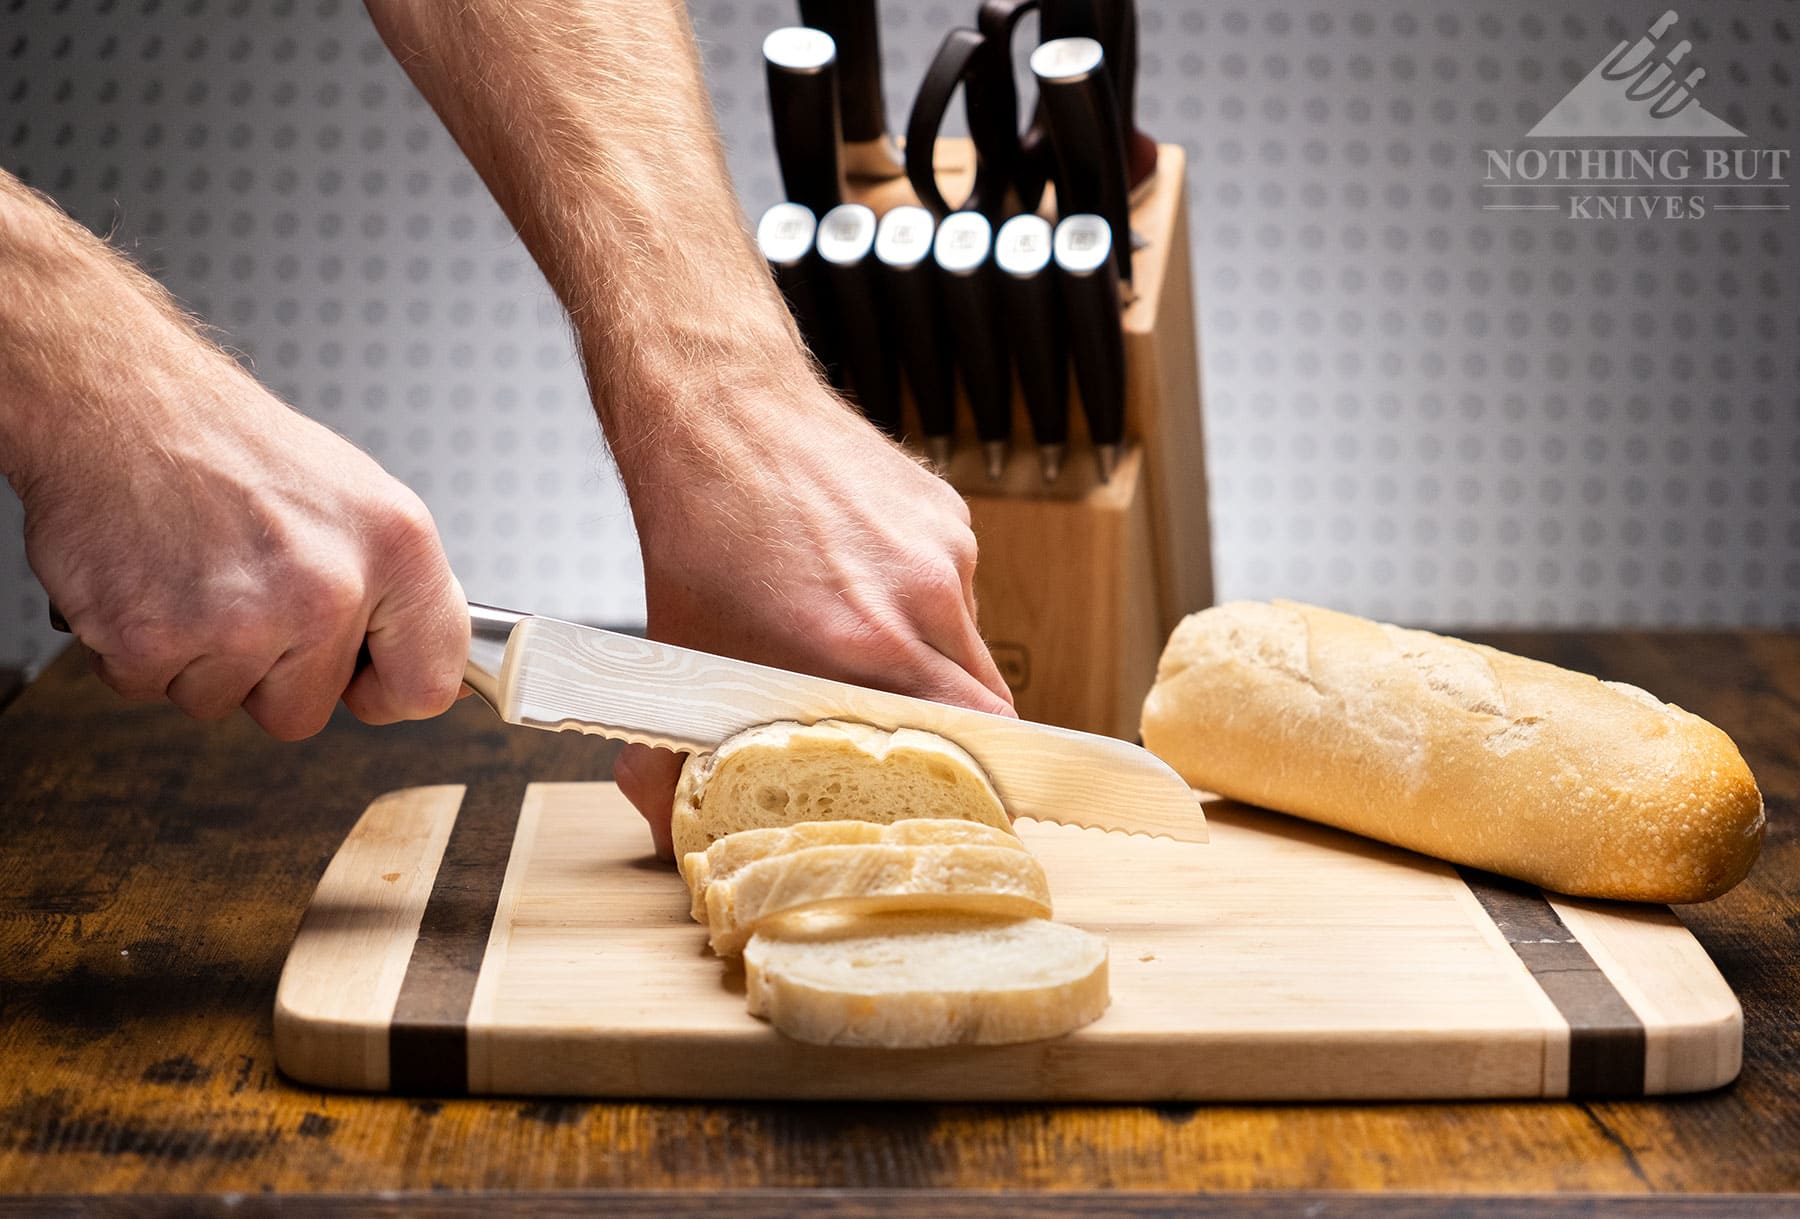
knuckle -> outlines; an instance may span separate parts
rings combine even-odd
[[[305,572],[297,582],[298,586],[290,604],[299,621],[301,629],[309,638],[328,638],[338,634],[363,612],[366,602],[366,585],[355,571],[344,565],[318,565]]]
[[[221,697],[207,700],[189,706],[185,706],[181,709],[192,718],[204,722],[213,722],[229,717],[239,705]]]
[[[430,718],[447,710],[453,705],[460,690],[462,673],[460,667],[453,671],[447,664],[433,663],[385,680],[391,711],[402,719]]]
[[[318,701],[301,702],[286,701],[282,702],[259,702],[246,708],[255,720],[271,737],[286,742],[300,741],[314,736],[326,726],[331,714],[331,705]]]
[[[409,490],[396,483],[396,492],[380,511],[380,520],[376,536],[378,546],[390,560],[406,566],[431,560],[442,553],[435,524],[423,502]]]
[[[110,651],[116,655],[115,665],[122,672],[159,668],[182,657],[183,633],[173,621],[160,618],[137,618],[121,622],[113,634],[115,645]]]
[[[905,621],[898,615],[877,609],[846,607],[845,611],[834,615],[824,624],[821,635],[830,653],[844,657],[858,657],[879,661],[891,661],[904,655],[912,634]]]
[[[460,669],[452,671],[446,667],[433,669],[422,685],[419,694],[419,708],[426,716],[435,716],[448,710],[455,703],[462,684],[462,674]]]
[[[947,549],[958,573],[971,571],[976,567],[978,556],[978,543],[972,529],[966,527],[955,532],[947,542]]]
[[[278,632],[268,607],[246,601],[235,601],[207,615],[202,625],[206,635],[207,650],[233,656],[257,655],[267,650],[270,640]]]
[[[926,591],[937,599],[951,601],[960,609],[966,564],[954,552],[946,552],[932,558],[927,564],[921,575],[921,581]]]

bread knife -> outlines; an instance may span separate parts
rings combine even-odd
[[[509,724],[552,730],[571,730],[683,752],[712,750],[735,733],[772,721],[850,720],[889,730],[912,728],[935,733],[956,743],[976,759],[1013,816],[1087,828],[1164,835],[1179,841],[1204,842],[1208,836],[1198,796],[1171,768],[1146,750],[1125,741],[962,708],[746,662],[567,622],[471,604],[472,643],[464,682]]]
[[[463,682],[508,724],[554,731],[574,731],[681,752],[711,751],[733,735],[760,724],[788,720],[811,724],[828,718],[860,722],[890,731],[904,727],[927,731],[953,741],[976,759],[1012,816],[1083,828],[1167,836],[1180,842],[1207,842],[1208,836],[1199,797],[1172,768],[1142,747],[1112,738],[986,713],[820,678],[511,610],[470,603],[471,641]],[[53,603],[49,622],[61,632],[71,627]],[[366,646],[357,665],[369,663]]]

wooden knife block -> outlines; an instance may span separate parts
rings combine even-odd
[[[1072,384],[1068,452],[1057,484],[1043,486],[1026,408],[1015,384],[1013,455],[1001,481],[987,480],[966,402],[959,416],[958,446],[947,477],[968,502],[981,553],[976,581],[981,628],[1024,718],[1136,740],[1139,714],[1164,642],[1182,616],[1211,604],[1213,591],[1196,328],[1189,268],[1184,149],[1162,144],[1155,176],[1140,188],[1133,207],[1133,229],[1147,241],[1133,256],[1133,296],[1124,312],[1127,368],[1127,448],[1110,483],[1100,483],[1082,412]],[[967,140],[943,140],[934,153],[947,199],[960,199],[973,175],[973,152]],[[917,201],[904,178],[852,188],[850,199],[880,212]],[[920,435],[908,392],[905,416],[911,435]],[[1047,196],[1043,212],[1054,217],[1054,200]]]

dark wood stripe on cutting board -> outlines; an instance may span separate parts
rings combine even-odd
[[[443,855],[396,1004],[389,1031],[389,1090],[404,1094],[466,1095],[468,1088],[466,1023],[512,848],[525,790],[523,783],[473,783],[466,789]]]
[[[1546,897],[1535,886],[1471,868],[1459,867],[1458,871],[1530,973],[1570,1026],[1568,1097],[1640,1096],[1644,1093],[1645,1029],[1637,1015],[1558,915]]]

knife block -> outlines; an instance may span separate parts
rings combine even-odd
[[[1134,195],[1133,230],[1146,241],[1133,255],[1133,290],[1123,314],[1127,368],[1126,446],[1111,482],[1101,483],[1079,402],[1071,400],[1068,450],[1058,483],[1043,485],[1023,399],[1015,384],[1013,450],[1002,479],[987,480],[966,402],[960,412],[955,455],[946,476],[967,501],[981,554],[975,582],[983,634],[1024,718],[1136,740],[1140,710],[1165,639],[1184,615],[1211,604],[1213,591],[1197,346],[1186,220],[1185,153],[1179,145],[1161,145],[1156,173]],[[942,140],[933,151],[940,181],[952,201],[965,195],[974,170],[973,149],[967,140]],[[904,178],[853,187],[849,199],[878,212],[917,201]],[[908,391],[905,420],[911,437],[920,434]],[[1043,212],[1054,217],[1054,199],[1047,194]]]

